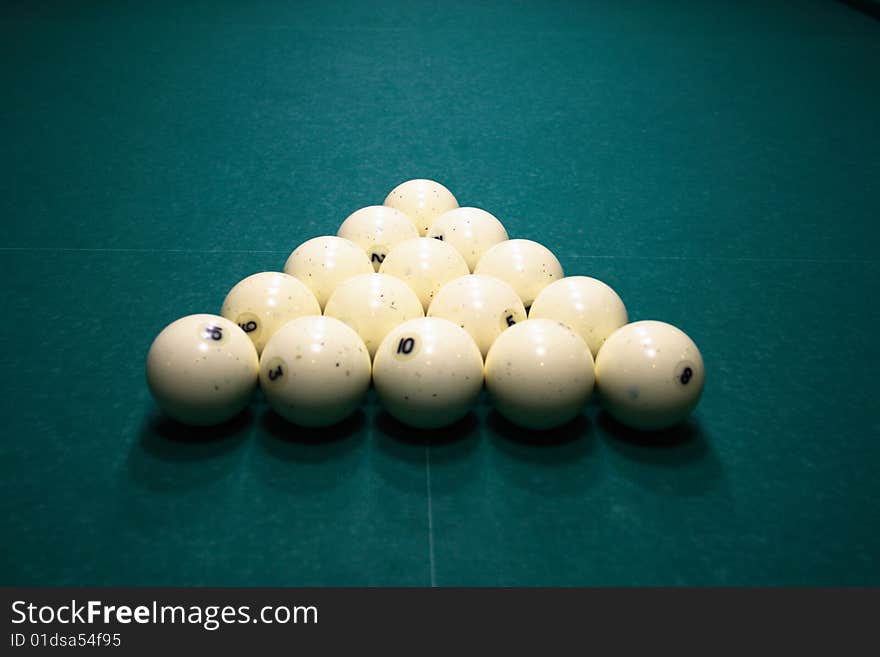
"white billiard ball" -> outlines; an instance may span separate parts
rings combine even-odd
[[[580,336],[561,323],[545,319],[530,319],[513,326],[501,334],[489,350],[485,365],[486,384],[498,411],[511,422],[528,429],[544,430],[560,426],[573,419],[580,413],[592,391],[594,383],[593,359],[589,348]]]
[[[369,206],[353,212],[341,225],[337,233],[339,237],[348,239],[355,243],[365,251],[377,273],[389,251],[402,241],[419,237],[419,233],[413,221],[401,211],[387,206]]]
[[[338,286],[327,303],[324,314],[340,320],[352,328],[363,340],[372,358],[385,335],[395,327],[405,321],[424,316],[423,307],[417,296],[406,283],[390,275],[379,273],[370,273],[349,278]]]
[[[323,427],[342,421],[358,408],[368,389],[371,378],[371,361],[366,347],[361,339],[349,326],[332,317],[308,316],[292,320],[279,329],[267,343],[260,360],[260,386],[269,404],[279,415],[292,422],[306,427]]]
[[[422,318],[408,321],[394,328],[383,340],[376,354],[373,365],[373,380],[380,400],[391,415],[404,424],[419,428],[436,428],[451,424],[465,416],[476,402],[483,385],[483,362],[480,352],[470,335],[456,324],[440,318]]]
[[[421,236],[425,236],[435,218],[449,210],[459,207],[457,200],[446,187],[435,181],[424,179],[413,179],[402,183],[393,189],[385,199],[384,205],[398,209],[412,219]]]
[[[469,274],[469,269],[461,254],[452,246],[444,242],[426,237],[421,237],[401,242],[390,251],[380,267],[380,272],[399,278],[412,288],[419,298],[425,310],[427,309],[438,290],[448,281]]]
[[[428,309],[427,316],[444,318],[453,322],[468,332],[475,341],[484,357],[498,336],[509,327],[526,319],[526,312],[522,302],[515,290],[502,280],[492,276],[469,274],[455,279],[445,284],[436,294]]]
[[[697,405],[703,389],[705,374],[703,359],[697,346],[689,336],[675,326],[659,321],[647,320],[627,324],[610,335],[599,351],[595,366],[597,390],[603,407],[621,423],[635,429],[654,430],[670,427],[685,419]]]
[[[247,277],[235,285],[226,296],[221,309],[221,315],[238,325],[252,341],[259,355],[273,333],[288,321],[306,315],[321,315],[321,309],[314,295],[306,285],[292,276],[278,272],[261,272]]]
[[[541,290],[555,280],[562,278],[564,274],[561,264],[549,249],[534,241],[522,239],[514,239],[501,242],[492,247],[482,256],[474,269],[474,273],[491,275],[500,278],[510,284],[518,293],[526,308],[529,308]]]
[[[258,374],[258,356],[253,343],[238,326],[224,317],[208,314],[195,314],[176,320],[162,330],[151,345],[146,361],[146,377],[149,388],[158,406],[169,416],[185,424],[198,425],[218,424],[232,418],[245,408],[256,386]]]
[[[434,220],[427,232],[427,237],[443,240],[457,249],[465,259],[472,273],[478,261],[487,250],[496,244],[509,239],[507,231],[499,220],[487,211],[472,207],[462,207],[445,212]]]
[[[375,272],[364,250],[350,240],[335,236],[323,236],[308,240],[295,249],[288,258],[284,267],[284,272],[297,278],[310,288],[322,308],[324,308],[331,294],[340,283],[356,275]]]
[[[569,326],[585,340],[595,358],[600,348],[609,335],[628,322],[628,314],[623,302],[614,290],[606,284],[594,278],[582,276],[571,276],[552,282],[538,294],[529,311],[529,318],[541,318],[557,320]]]

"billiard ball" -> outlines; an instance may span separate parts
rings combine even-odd
[[[404,424],[419,428],[436,428],[451,424],[465,416],[475,403],[483,386],[483,361],[479,350],[470,335],[454,323],[436,317],[410,320],[394,328],[383,340],[375,356],[373,367],[373,378],[376,390],[383,405],[391,415]]]
[[[510,284],[517,292],[526,308],[529,308],[540,291],[554,280],[562,278],[564,274],[561,264],[549,249],[534,241],[523,239],[515,239],[500,242],[485,252],[476,265],[473,273],[491,275],[500,278]]]
[[[445,212],[434,220],[427,232],[427,237],[443,240],[457,249],[465,259],[472,273],[481,256],[490,248],[498,243],[509,239],[506,229],[496,217],[484,210],[473,207],[462,207]]]
[[[338,230],[337,235],[350,240],[362,248],[369,258],[377,273],[389,251],[402,241],[419,237],[419,233],[413,221],[400,211],[388,206],[369,206],[356,211],[346,218]]]
[[[279,415],[296,424],[309,427],[323,427],[342,421],[358,408],[366,393],[371,379],[371,361],[366,347],[361,339],[349,326],[332,317],[308,316],[292,320],[279,329],[269,340],[260,359],[260,386],[269,404]]]
[[[393,189],[387,196],[383,204],[390,207],[396,208],[411,218],[419,231],[420,236],[425,236],[435,218],[449,210],[459,207],[458,202],[450,191],[440,183],[425,179],[413,179],[402,183]]]
[[[306,285],[292,276],[278,272],[261,272],[247,277],[235,285],[226,296],[221,309],[221,315],[237,324],[253,342],[258,354],[261,353],[266,343],[275,331],[288,321],[304,315],[321,315],[321,309],[314,295]]]
[[[443,284],[451,280],[469,274],[469,269],[464,259],[454,247],[444,242],[425,237],[419,237],[399,243],[390,251],[380,267],[379,272],[397,277],[410,286],[420,299],[424,309],[428,308],[434,296]]]
[[[660,321],[647,320],[626,324],[608,337],[597,355],[595,368],[597,392],[604,408],[621,423],[635,429],[656,430],[670,427],[682,421],[696,406],[702,393],[705,375],[703,359],[697,346],[689,336],[676,327]]]
[[[587,343],[594,357],[598,354],[599,349],[610,334],[628,322],[627,311],[621,299],[611,287],[597,279],[583,276],[573,276],[560,279],[551,283],[538,294],[529,311],[529,318],[539,318],[554,319],[567,325],[580,335]]]
[[[370,259],[360,247],[350,240],[335,236],[323,236],[308,240],[295,249],[288,258],[284,267],[284,272],[299,279],[311,289],[321,307],[324,308],[331,294],[340,283],[355,275],[374,272]]]
[[[146,375],[148,386],[158,406],[171,418],[190,425],[210,425],[222,423],[238,414],[247,404],[256,386],[259,366],[256,348],[243,330],[226,318],[209,314],[194,314],[174,321],[161,331],[151,345],[146,362]]]
[[[526,320],[526,312],[522,302],[515,290],[508,284],[493,276],[470,274],[455,279],[445,284],[436,294],[428,309],[427,316],[444,318],[453,322],[468,332],[475,341],[484,357],[501,332],[513,325]]]
[[[370,273],[355,276],[340,283],[328,301],[325,310],[325,316],[333,317],[340,320],[352,328],[363,340],[372,358],[385,335],[401,322],[424,316],[423,307],[417,296],[407,284],[392,276],[381,273]]]
[[[486,385],[498,411],[512,423],[528,429],[543,430],[561,426],[578,415],[592,392],[594,384],[593,360],[588,346],[579,335],[561,323],[545,319],[528,319],[509,328],[500,335],[489,350],[485,364]]]

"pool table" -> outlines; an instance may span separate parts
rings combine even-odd
[[[5,2],[0,23],[0,200],[3,294],[0,462],[0,583],[7,585],[582,586],[880,585],[880,302],[880,21],[835,0],[787,2],[515,1],[115,2]],[[519,430],[499,416],[486,395],[463,421],[438,432],[411,431],[387,416],[372,391],[354,417],[328,430],[302,430],[275,416],[258,393],[244,414],[215,429],[191,430],[162,418],[144,382],[145,356],[155,334],[180,315],[217,311],[229,287],[253,272],[281,269],[289,252],[308,238],[335,233],[341,221],[358,207],[380,203],[392,186],[416,176],[440,180],[465,204],[485,208],[501,219],[511,236],[539,240],[556,254],[568,275],[593,275],[617,289],[633,319],[660,319],[684,328],[700,347],[708,370],[703,400],[686,424],[654,435],[630,431],[610,419],[593,397],[577,420],[545,435]]]

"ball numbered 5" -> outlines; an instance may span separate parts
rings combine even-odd
[[[198,425],[218,424],[232,418],[245,408],[256,386],[259,364],[255,347],[243,330],[225,317],[207,314],[195,314],[176,320],[162,330],[151,345],[146,361],[146,375],[149,388],[158,406],[169,416],[185,424]]]
[[[491,276],[472,274],[455,279],[447,283],[438,291],[429,307],[427,315],[439,317],[452,321],[462,327],[474,338],[484,358],[492,344],[502,332],[517,323],[525,321],[526,312],[521,300],[515,290],[502,280]]]

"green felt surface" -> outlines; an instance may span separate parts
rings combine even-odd
[[[4,290],[0,450],[0,584],[309,585],[880,584],[880,425],[876,395],[880,212],[880,22],[837,2],[531,2],[5,3],[0,19],[0,261]],[[635,319],[660,318],[685,328],[703,351],[708,373],[704,399],[688,425],[649,440],[621,429],[590,403],[582,419],[539,442],[498,419],[485,399],[466,421],[436,436],[406,430],[383,414],[373,395],[353,419],[328,432],[303,432],[277,419],[257,396],[247,415],[215,432],[188,432],[160,418],[142,377],[145,356],[153,336],[172,319],[194,312],[216,312],[227,289],[250,272],[279,268],[297,243],[334,230],[353,209],[381,201],[392,186],[411,176],[441,179],[464,204],[482,206],[502,218],[512,236],[534,238],[556,251],[568,273],[600,277],[618,290]]]

